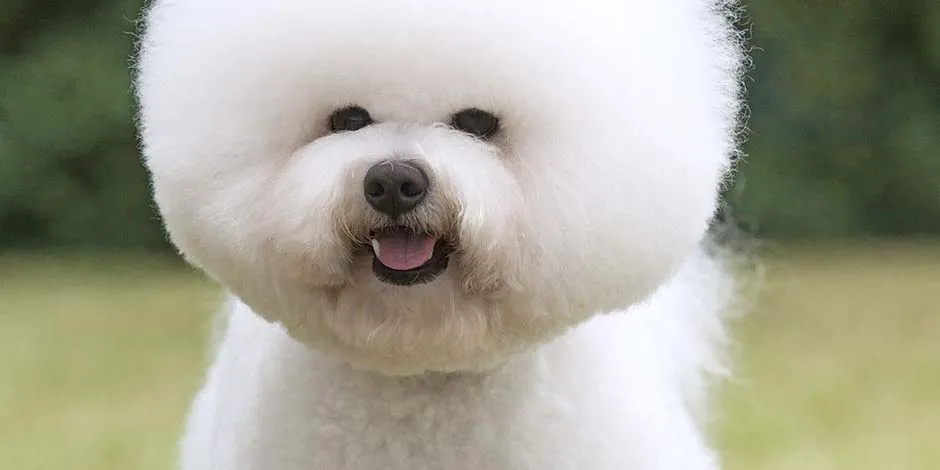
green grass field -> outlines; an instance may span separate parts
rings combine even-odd
[[[779,250],[766,258],[767,281],[754,312],[736,325],[738,374],[722,395],[723,413],[714,433],[730,470],[921,470],[936,469],[940,458],[940,248],[940,244],[873,248],[820,247]],[[143,470],[172,468],[174,447],[185,409],[201,378],[211,315],[220,299],[217,289],[197,275],[168,264],[131,262],[125,259],[78,260],[62,258],[0,257],[0,470]]]

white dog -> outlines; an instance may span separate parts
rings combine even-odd
[[[190,262],[206,271],[232,293],[227,325],[205,384],[195,401],[181,446],[181,468],[188,470],[382,470],[713,469],[719,466],[701,431],[701,410],[708,373],[719,369],[721,318],[730,289],[722,268],[703,245],[735,149],[741,55],[728,4],[717,0],[158,0],[147,15],[138,76],[143,142],[157,202],[173,241]]]

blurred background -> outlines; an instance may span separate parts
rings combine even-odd
[[[765,278],[751,315],[735,323],[738,376],[722,393],[723,412],[713,425],[729,469],[935,469],[940,461],[940,2],[933,0],[807,2],[802,0],[751,0],[740,26],[749,32],[754,64],[747,81],[751,114],[744,166],[726,196],[733,220],[748,239],[756,240]],[[0,469],[170,469],[184,411],[202,376],[211,316],[219,299],[219,288],[181,264],[167,243],[149,199],[146,175],[138,157],[129,69],[141,0],[0,0]]]

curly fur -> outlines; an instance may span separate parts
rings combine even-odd
[[[721,372],[722,315],[734,290],[721,261],[705,250],[705,235],[734,158],[740,101],[741,49],[730,23],[732,4],[709,0],[634,1],[630,0],[537,1],[349,0],[339,3],[314,0],[161,0],[147,12],[138,66],[141,131],[155,198],[172,239],[184,256],[231,291],[225,332],[188,421],[181,457],[182,469],[632,469],[710,469],[718,466],[698,427],[707,372]],[[371,273],[372,257],[362,251],[372,231],[392,223],[362,198],[362,179],[371,165],[388,160],[418,161],[431,180],[428,200],[395,224],[447,238],[455,249],[449,269],[431,283],[407,287],[384,284]],[[482,108],[499,116],[502,130],[493,140],[478,139],[449,127],[449,116],[465,108]],[[367,108],[377,123],[356,132],[330,133],[329,114],[350,104]]]

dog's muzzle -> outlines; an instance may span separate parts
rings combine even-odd
[[[379,280],[393,285],[406,286],[430,282],[447,269],[452,244],[439,236],[420,232],[402,225],[392,225],[370,233],[372,252],[374,256],[372,265],[374,273]],[[365,199],[371,207],[394,221],[418,207],[428,195],[430,184],[426,173],[417,162],[388,160],[377,164],[368,170],[363,181]]]

